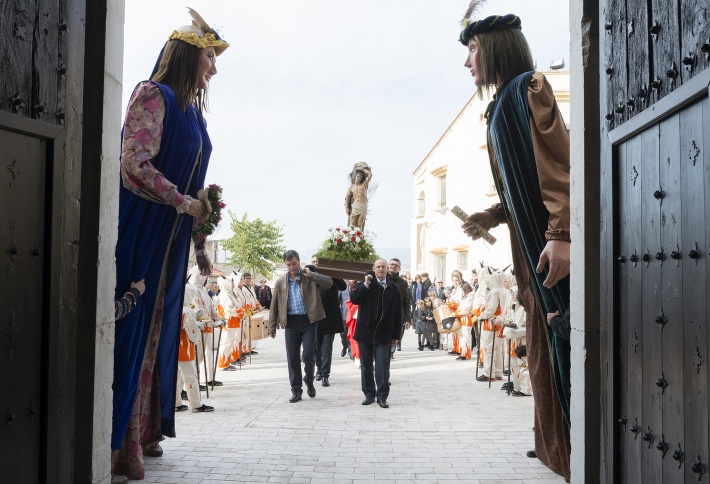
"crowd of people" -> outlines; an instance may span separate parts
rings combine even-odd
[[[509,226],[515,275],[483,265],[474,279],[466,283],[461,273],[453,272],[449,288],[439,279],[432,285],[425,273],[410,281],[399,276],[400,261],[377,259],[362,281],[341,284],[309,267],[301,268],[298,253],[288,250],[283,257],[288,270],[271,290],[253,288],[247,275],[233,274],[217,281],[210,297],[205,284],[213,269],[204,249],[204,240],[194,233],[210,216],[203,189],[212,147],[203,116],[208,84],[217,73],[216,58],[230,46],[192,9],[192,24],[174,30],[161,51],[151,76],[136,86],[129,103],[123,128],[117,248],[116,321],[113,388],[112,471],[114,482],[144,478],[143,455],[159,455],[162,436],[175,437],[175,410],[185,410],[179,394],[184,390],[194,413],[212,410],[199,399],[200,380],[207,391],[219,386],[216,370],[230,371],[247,354],[256,355],[251,321],[259,321],[259,307],[270,307],[268,334],[274,338],[279,327],[284,329],[292,403],[301,401],[303,382],[309,397],[316,397],[315,380],[329,387],[329,353],[338,330],[352,358],[359,359],[364,404],[389,408],[389,363],[401,345],[402,333],[414,324],[419,349],[445,350],[463,361],[472,359],[474,349],[479,382],[501,381],[508,359],[514,395],[534,395],[535,447],[541,462],[570,480],[569,401],[569,317],[570,268],[569,137],[549,83],[536,69],[518,17],[511,14],[474,21],[470,18],[482,1],[473,0],[465,15],[459,40],[468,50],[466,61],[480,96],[495,91],[486,113],[491,171],[501,203],[471,215],[461,228],[475,240],[500,223]],[[185,284],[190,241],[194,242],[197,263]],[[362,207],[352,207],[354,216],[362,213]],[[250,325],[245,333],[245,314]]]

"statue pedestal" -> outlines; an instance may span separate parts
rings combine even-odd
[[[321,258],[319,258],[317,272],[326,276],[341,278],[347,280],[365,281],[365,272],[373,269],[373,262],[363,262],[343,261]]]

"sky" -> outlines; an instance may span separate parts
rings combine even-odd
[[[243,213],[282,225],[285,246],[301,251],[316,249],[326,237],[328,228],[347,223],[343,200],[350,183],[347,176],[356,162],[365,161],[372,167],[373,181],[380,185],[371,200],[366,228],[374,233],[376,249],[400,249],[408,259],[413,205],[412,174],[476,90],[469,72],[464,66],[467,50],[458,42],[459,24],[469,0],[257,0],[189,0],[189,4],[232,45],[217,60],[218,74],[210,80],[207,124],[213,146],[206,182],[221,184],[227,208],[241,218]],[[148,78],[160,50],[174,28],[191,23],[183,2],[172,0],[126,0],[123,84],[123,103],[126,107],[135,84]],[[512,12],[521,17],[523,29],[540,70],[546,70],[552,59],[563,57],[569,63],[568,1],[564,0],[488,0],[476,18]],[[213,238],[228,238],[231,234],[227,215]]]

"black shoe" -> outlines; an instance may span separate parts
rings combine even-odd
[[[310,398],[314,398],[316,395],[316,390],[313,384],[307,384],[307,393]]]
[[[526,456],[529,458],[537,458],[537,455],[535,450],[530,450],[526,452]]]
[[[188,409],[188,406],[183,404],[184,405],[177,406],[175,409],[176,412],[180,412],[184,411]]]
[[[351,355],[350,358],[350,360],[354,361],[355,359],[355,357]]]
[[[215,381],[211,381],[207,382],[208,385],[218,387],[223,386],[223,382],[214,380]]]
[[[424,346],[421,344],[418,346],[418,350],[420,351],[423,351]]]
[[[163,455],[163,451],[162,447],[158,444],[157,444],[152,447],[146,450],[144,454],[147,456],[154,457],[160,457]]]
[[[199,390],[201,391],[205,391],[207,390],[206,386],[205,386],[201,384],[199,386]]]
[[[329,381],[329,377],[323,377],[322,380],[322,386],[324,387],[328,387],[330,386]]]
[[[506,376],[510,375],[510,370],[504,370],[503,373],[504,376]]]
[[[436,350],[436,347],[432,345],[429,345],[429,349],[432,351]]]
[[[231,366],[231,365],[224,368],[223,367],[222,371],[237,371],[237,368],[235,366]]]
[[[258,355],[259,353],[253,350],[249,353],[252,355]]]
[[[181,394],[181,400],[188,400],[188,396],[186,391],[184,390],[182,390],[180,396]]]
[[[511,393],[512,396],[519,397],[530,396],[520,391],[518,391],[516,390]]]
[[[397,343],[397,345],[395,346],[397,346],[396,350],[399,351],[401,351],[401,343]]]
[[[230,366],[236,367],[237,366],[241,366],[243,363],[246,357],[240,356],[241,357],[237,360],[230,362]]]
[[[347,348],[343,348],[341,352],[341,357],[344,357],[347,353]]]
[[[316,381],[320,381],[322,378],[322,376],[319,370],[316,372],[315,379]]]
[[[388,403],[384,400],[381,400],[377,402],[380,407],[385,409],[389,408],[389,407]]]
[[[371,397],[367,397],[369,398],[365,398],[362,402],[362,405],[370,405],[374,403],[375,402],[375,398]]]
[[[302,396],[301,393],[293,393],[291,398],[289,400],[290,403],[295,403],[302,400]]]
[[[460,355],[460,353],[458,352],[451,351],[446,354],[450,355]]]
[[[208,406],[204,404],[200,407],[192,409],[192,411],[193,413],[210,412],[214,411],[214,407]]]

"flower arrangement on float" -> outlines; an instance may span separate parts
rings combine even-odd
[[[378,256],[372,243],[373,233],[353,226],[346,226],[344,227],[337,227],[329,229],[329,234],[315,255],[319,260],[324,259],[340,261],[363,262],[371,262],[378,258]]]

